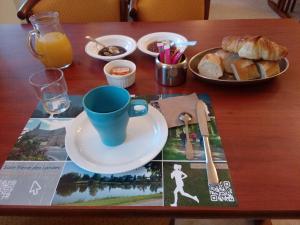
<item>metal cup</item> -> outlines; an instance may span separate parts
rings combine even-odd
[[[176,64],[166,64],[161,62],[157,56],[155,60],[156,66],[155,71],[156,69],[156,79],[159,84],[166,86],[177,86],[185,82],[187,74],[187,59],[185,55],[182,55],[180,62]]]

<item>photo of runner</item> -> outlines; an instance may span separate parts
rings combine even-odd
[[[198,203],[199,203],[199,200],[197,196],[193,196],[185,192],[183,188],[184,186],[184,182],[182,181],[188,177],[183,171],[181,171],[182,166],[178,164],[174,164],[174,169],[171,174],[171,179],[175,179],[176,185],[176,187],[174,191],[174,203],[173,203],[169,206],[177,206],[178,196],[178,192],[182,195],[188,198],[192,199]]]

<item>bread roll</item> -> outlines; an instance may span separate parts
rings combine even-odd
[[[260,47],[260,58],[266,60],[270,60],[277,61],[287,56],[288,52],[287,48],[278,44],[267,39],[262,37],[263,38],[260,38],[258,42],[258,46]]]
[[[280,69],[279,62],[277,61],[260,61],[256,63],[257,65],[262,78],[267,78],[275,75],[279,73],[280,73]]]
[[[232,63],[239,59],[241,59],[238,54],[226,51],[222,49],[221,49],[214,53],[216,54],[221,58],[222,64],[223,67],[225,72],[228,73],[233,74],[233,72],[231,66]]]
[[[288,52],[286,47],[280,45],[267,39],[267,38],[260,36],[247,36],[243,37],[235,36],[228,36],[223,38],[222,43],[222,48],[227,51],[238,53],[239,56],[244,58],[257,60],[261,59],[268,60],[278,60],[286,56]]]
[[[226,51],[222,49],[220,49],[213,54],[215,54],[221,58],[221,60],[225,59],[226,58],[233,53]]]
[[[241,47],[238,51],[238,55],[241,57],[249,59],[260,59],[261,57],[260,52],[260,48],[258,45],[259,39],[262,37],[258,36],[254,36],[256,37],[249,37]]]
[[[201,59],[201,60],[198,65],[198,70],[200,74],[205,76],[209,78],[216,79],[221,78],[219,77],[223,76],[223,72],[222,63],[220,58],[218,55],[211,53],[207,54]]]
[[[251,36],[240,37],[242,36],[227,36],[222,39],[222,48],[227,51],[237,53],[239,50],[245,43],[250,37]]]
[[[258,78],[260,78],[260,75],[257,68],[255,64],[252,60],[244,59],[240,59],[231,64],[231,65],[234,75],[236,79],[241,81],[257,79]]]

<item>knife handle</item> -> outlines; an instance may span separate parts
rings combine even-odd
[[[205,153],[206,157],[206,162],[207,174],[208,184],[217,184],[219,183],[219,179],[218,176],[217,171],[212,158],[210,146],[208,136],[203,136],[204,146]]]

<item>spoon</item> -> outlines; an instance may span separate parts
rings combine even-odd
[[[103,48],[106,48],[106,46],[95,39],[90,36],[85,36],[85,38],[99,45]]]
[[[186,152],[186,158],[190,160],[194,158],[194,152],[193,147],[190,140],[189,135],[188,125],[189,123],[192,119],[192,115],[186,112],[181,112],[183,113],[180,113],[178,118],[179,118],[180,121],[184,122],[185,126],[185,130],[186,140],[185,144]]]
[[[171,45],[182,46],[195,46],[197,43],[197,41],[172,41],[170,45],[173,46]]]

